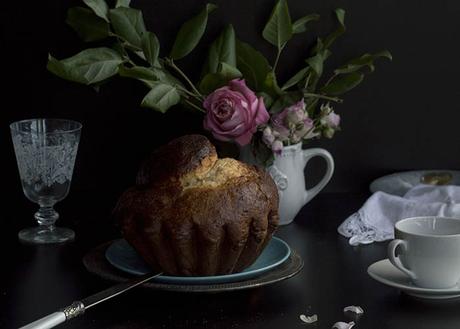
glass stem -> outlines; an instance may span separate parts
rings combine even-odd
[[[59,217],[59,214],[54,210],[53,206],[41,206],[39,210],[36,212],[34,216],[40,226],[44,226],[45,227],[51,231],[54,229],[54,224]]]

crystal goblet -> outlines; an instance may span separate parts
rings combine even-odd
[[[68,194],[76,158],[82,125],[76,121],[61,119],[31,119],[13,122],[10,126],[11,133],[21,181],[25,196],[33,202],[38,203],[40,207],[34,216],[40,226],[20,230],[18,236],[21,241],[31,243],[58,243],[73,240],[75,236],[74,231],[68,228],[56,227],[55,223],[59,216],[53,207],[59,201],[63,200]]]

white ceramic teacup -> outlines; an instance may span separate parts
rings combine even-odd
[[[414,217],[398,221],[395,226],[395,240],[391,241],[388,246],[388,253],[389,259],[393,265],[410,277],[415,285],[426,288],[441,289],[454,287],[458,282],[460,278],[460,219],[440,217]]]

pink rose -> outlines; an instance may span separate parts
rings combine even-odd
[[[222,87],[209,94],[205,99],[203,105],[207,112],[203,124],[205,129],[211,131],[214,137],[219,140],[224,141],[234,140],[242,146],[247,145],[251,140],[253,135],[256,131],[258,125],[266,123],[269,119],[269,115],[265,107],[264,102],[262,97],[257,98],[254,92],[247,87],[243,79],[234,79],[229,82],[227,86]]]

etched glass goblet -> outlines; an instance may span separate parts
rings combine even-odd
[[[59,201],[63,200],[69,192],[80,136],[82,125],[76,121],[61,119],[31,119],[12,123],[10,127],[16,158],[23,190],[26,197],[33,202],[38,203],[40,207],[34,216],[39,226],[21,230],[18,235],[20,240],[24,242],[41,244],[66,242],[74,239],[75,233],[71,229],[54,226],[59,216],[53,207]]]

